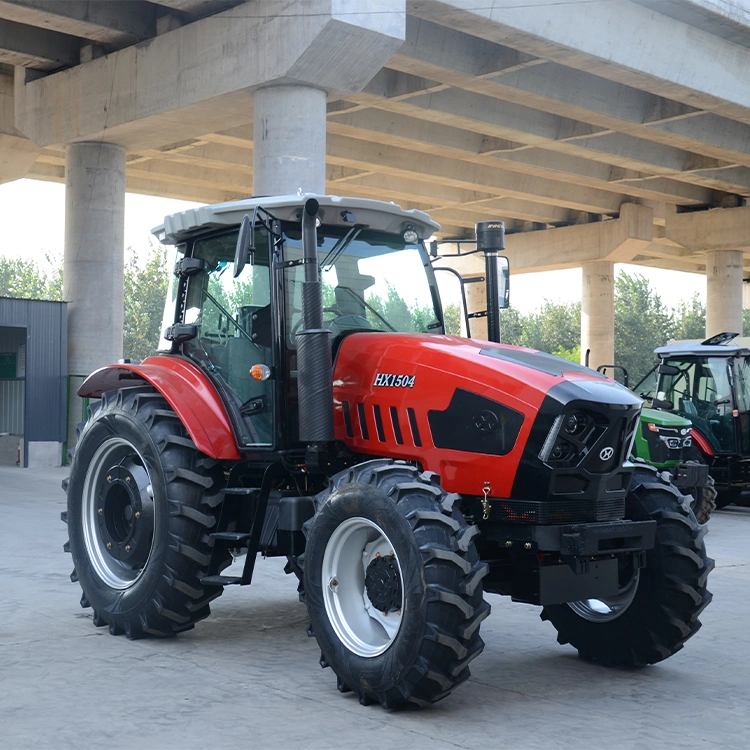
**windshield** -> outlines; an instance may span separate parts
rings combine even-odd
[[[696,357],[686,360],[665,360],[665,363],[678,369],[678,374],[665,374],[661,376],[657,397],[671,401],[678,413],[688,418],[709,441],[715,451],[735,451],[735,434],[732,412],[735,408],[728,359],[720,357]]]
[[[351,228],[322,228],[318,230],[318,253],[321,271],[325,325],[336,335],[348,330],[372,330],[402,332],[443,332],[439,305],[432,269],[421,244],[406,244],[397,236],[355,227]],[[301,325],[303,266],[299,265],[286,269],[286,316],[290,332],[295,333]],[[286,226],[284,261],[296,260],[302,257],[301,230],[299,226]]]

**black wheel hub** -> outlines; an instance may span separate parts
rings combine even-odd
[[[153,532],[154,514],[149,478],[143,466],[137,464],[129,458],[121,463],[111,467],[103,477],[97,501],[96,515],[99,533],[108,553],[114,558],[133,567],[139,567],[146,562],[151,546]]]
[[[391,612],[401,609],[402,595],[402,583],[395,557],[391,556],[379,556],[374,558],[366,569],[365,584],[367,595],[374,607],[381,612]]]

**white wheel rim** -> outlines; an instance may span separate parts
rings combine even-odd
[[[107,547],[107,542],[102,534],[100,523],[101,509],[100,490],[106,479],[107,470],[113,465],[129,460],[139,465],[145,478],[138,486],[144,502],[153,504],[153,491],[145,460],[130,442],[122,438],[112,437],[99,446],[91,460],[83,483],[81,515],[83,538],[87,553],[92,566],[98,577],[110,588],[124,590],[133,586],[143,573],[147,566],[153,549],[153,534],[151,535],[150,546],[146,559],[136,565],[128,564],[117,559]]]
[[[326,614],[339,639],[349,650],[361,657],[372,658],[385,652],[395,640],[399,632],[404,612],[403,576],[398,556],[393,545],[383,530],[373,522],[363,517],[355,517],[346,520],[336,528],[327,543],[323,559],[321,583]],[[376,609],[369,597],[365,583],[366,571],[376,558],[389,556],[395,565],[401,585],[400,605],[397,610],[385,613]]]
[[[568,606],[577,614],[586,620],[597,623],[604,623],[612,621],[621,616],[629,607],[633,601],[638,588],[640,570],[636,570],[627,585],[621,589],[617,595],[601,599],[591,599],[568,602]]]

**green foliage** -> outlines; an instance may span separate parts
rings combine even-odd
[[[374,329],[383,330],[389,329],[384,322],[385,321],[397,331],[404,332],[428,332],[430,324],[435,323],[435,313],[431,305],[420,307],[416,303],[410,307],[393,286],[388,283],[388,292],[385,300],[374,294],[370,294],[366,300],[371,309],[366,312],[367,319]]]
[[[666,344],[672,336],[674,327],[670,313],[645,277],[637,274],[633,276],[620,272],[615,281],[615,319],[614,323],[615,349],[615,363],[591,363],[596,364],[616,364],[626,368],[633,383],[638,382],[655,364],[654,348]]]
[[[566,304],[545,301],[540,309],[525,315],[514,309],[510,308],[501,312],[501,335],[504,343],[550,352],[564,351],[570,353],[580,346],[580,303]]]
[[[560,348],[552,352],[554,355],[575,363],[581,363],[581,348],[580,344],[571,349]]]
[[[124,286],[124,334],[123,349],[125,357],[141,360],[155,352],[161,335],[160,330],[168,285],[170,278],[166,266],[166,249],[152,244],[145,262],[140,263],[133,249],[128,249],[128,256],[125,267]]]
[[[53,257],[47,254],[45,264],[41,268],[35,261],[15,258],[0,257],[0,296],[28,299],[41,299],[57,301],[62,300],[62,262],[60,258]]]
[[[459,306],[455,304],[447,304],[444,309],[444,315],[445,331],[447,335],[461,336],[461,310]]]
[[[693,298],[688,301],[682,301],[673,312],[674,320],[674,325],[671,336],[674,340],[690,340],[699,339],[703,340],[705,337],[706,315],[706,310],[698,295],[694,294]],[[749,311],[743,311],[743,316]]]

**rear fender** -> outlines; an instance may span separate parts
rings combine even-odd
[[[148,357],[142,364],[125,363],[107,366],[92,373],[78,389],[78,395],[85,398],[99,398],[104,392],[148,383],[161,393],[182,422],[199,451],[215,459],[238,460],[240,456],[232,427],[225,407],[214,386],[199,368],[186,359],[169,356]]]
[[[691,431],[692,442],[708,457],[713,457],[715,453],[709,442],[701,433],[696,430],[694,425]]]

